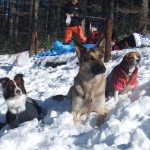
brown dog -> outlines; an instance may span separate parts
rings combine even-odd
[[[127,94],[130,91],[136,88],[136,82],[138,75],[138,66],[141,59],[141,57],[139,53],[137,52],[128,52],[124,57],[120,64],[114,67],[110,74],[107,77],[106,82],[107,80],[106,89],[106,97],[113,96],[115,96],[114,97],[116,104],[119,100],[119,95]]]
[[[99,118],[97,122],[97,126],[100,126],[103,121],[106,114],[105,99],[105,87],[106,81],[105,76],[104,74],[106,69],[103,63],[105,46],[105,40],[103,37],[98,45],[93,48],[86,48],[82,45],[79,43],[75,43],[75,50],[77,54],[79,61],[80,65],[78,74],[77,75],[74,80],[74,84],[72,88],[72,106],[71,111],[73,115],[74,124],[77,126],[78,122],[80,119],[81,115],[86,114],[90,114],[90,112],[95,112],[99,114]],[[103,118],[100,118],[100,114],[101,116]]]

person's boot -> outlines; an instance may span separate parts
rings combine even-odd
[[[82,45],[87,44],[87,41],[81,43],[84,44]]]

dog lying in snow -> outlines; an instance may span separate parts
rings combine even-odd
[[[17,74],[12,81],[9,77],[7,77],[0,79],[0,82],[2,86],[3,94],[3,95],[8,107],[8,110],[6,114],[6,123],[3,125],[8,124],[12,127],[10,128],[13,128],[18,127],[21,123],[32,120],[32,119],[36,118],[40,119],[41,107],[32,99],[28,97],[27,98],[25,86],[24,85],[23,74]]]
[[[106,81],[106,98],[114,96],[114,97],[116,104],[119,100],[119,95],[127,94],[128,93],[132,90],[133,90],[137,87],[136,80],[137,82],[138,72],[138,66],[140,62],[141,58],[141,55],[137,52],[128,52],[124,57],[120,64],[114,67],[110,74],[107,76]]]

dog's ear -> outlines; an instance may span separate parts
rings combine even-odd
[[[23,80],[24,75],[22,74],[16,74],[16,77],[15,75],[14,79],[16,83],[22,83],[20,84],[22,91],[22,92],[26,94],[26,90],[24,84],[24,78]]]
[[[129,72],[129,68],[127,60],[128,54],[126,54],[123,58],[121,62],[120,61],[120,65],[121,69],[123,69],[127,74]]]
[[[97,41],[96,47],[98,47],[101,52],[105,53],[106,41],[105,37],[101,37],[98,42]]]
[[[85,54],[87,50],[86,47],[84,47],[81,43],[77,42],[74,43],[74,48],[78,57],[79,58],[80,58]]]
[[[131,54],[131,52],[129,52],[123,57],[123,61],[124,61],[128,62],[128,59]]]
[[[128,53],[123,57],[122,61],[127,62],[129,55],[129,53]]]
[[[15,74],[17,75],[13,78],[18,77],[24,78],[23,77],[25,76],[22,74]]]
[[[135,52],[137,57],[140,59],[138,60],[141,60],[141,56],[139,52]]]
[[[19,80],[23,82],[24,82],[23,77],[25,76],[22,74],[16,74],[16,77],[15,75],[14,80]]]
[[[4,88],[9,80],[11,80],[9,78],[5,77],[6,78],[2,78],[1,77],[0,82],[1,83],[3,90]]]

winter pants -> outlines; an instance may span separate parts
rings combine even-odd
[[[83,30],[81,26],[71,26],[73,27],[67,26],[65,30],[65,34],[64,38],[63,43],[65,43],[65,44],[70,42],[72,38],[73,33],[74,34],[78,36],[78,40],[82,43],[83,43],[87,40],[85,36],[84,35]]]

